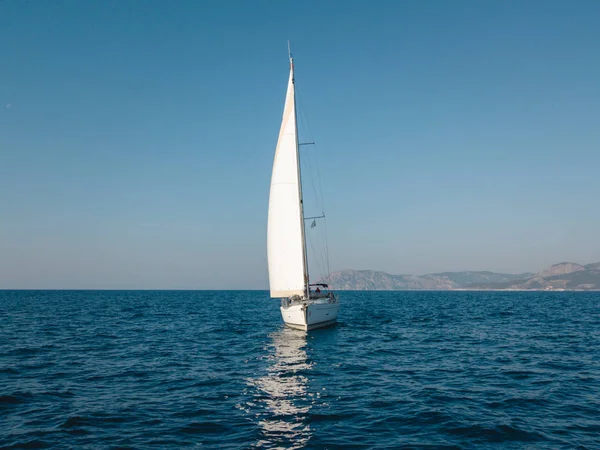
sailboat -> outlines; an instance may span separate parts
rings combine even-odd
[[[326,283],[310,284],[308,265],[303,198],[295,93],[294,62],[289,50],[290,72],[283,115],[273,165],[269,199],[267,238],[267,247],[268,267],[271,297],[281,299],[280,308],[284,323],[289,327],[306,331],[331,325],[336,323],[340,306],[339,299]]]

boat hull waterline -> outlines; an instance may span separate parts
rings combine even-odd
[[[289,304],[285,304],[280,307],[281,312],[285,325],[291,328],[307,331],[334,325],[337,321],[340,304],[336,301],[334,302],[306,301],[296,302]]]

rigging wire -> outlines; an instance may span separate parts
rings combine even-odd
[[[296,100],[300,110],[300,123],[304,122],[306,131],[314,148],[313,152],[307,152],[301,160],[304,161],[307,166],[312,189],[315,199],[323,214],[325,210],[325,205],[322,186],[322,180],[320,167],[319,154],[312,132],[308,118],[305,113],[304,106],[296,84]],[[317,252],[314,247],[314,242],[310,235],[304,238],[308,238],[313,255],[320,256],[320,268],[323,272],[324,277],[329,283],[330,279],[330,264],[328,243],[327,234],[327,222],[325,217],[323,217],[323,230],[321,234],[324,245],[324,252]],[[316,168],[313,168],[312,161],[314,157],[315,161]],[[315,185],[314,173],[316,175],[318,186]],[[302,173],[307,174],[306,170]]]

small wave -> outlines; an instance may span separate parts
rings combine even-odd
[[[225,381],[220,379],[214,378],[210,379],[208,379],[199,381],[193,384],[193,387],[207,387],[212,386],[212,387],[221,385],[225,383]]]
[[[88,426],[92,424],[91,420],[89,418],[78,416],[72,416],[67,419],[61,426],[63,428],[70,428],[75,427]]]
[[[580,431],[593,434],[600,436],[600,423],[596,422],[588,425],[580,424],[576,424],[570,425],[566,427],[567,429],[576,431]]]
[[[4,395],[0,396],[0,404],[10,405],[23,404],[29,402],[33,398],[33,394],[26,392],[18,392],[11,395]]]
[[[472,425],[465,427],[458,427],[449,429],[448,432],[451,434],[467,437],[474,439],[483,438],[483,439],[495,442],[512,441],[535,441],[542,440],[545,438],[537,432],[521,430],[508,425],[502,425],[492,428],[488,428],[478,425]]]
[[[129,377],[138,378],[147,378],[150,374],[150,372],[145,371],[131,370],[127,370],[122,372],[116,373],[110,373],[105,375],[101,374],[94,374],[89,376],[84,379],[87,381],[97,381],[113,379],[125,378]]]
[[[179,412],[174,413],[172,416],[178,418],[187,418],[203,416],[208,416],[214,413],[213,412],[212,410],[204,409],[199,409],[197,410],[187,410]]]
[[[45,369],[56,365],[56,363],[52,361],[46,361],[42,362],[32,363],[30,364],[21,366],[21,367],[24,371],[27,370],[34,370]]]
[[[11,449],[36,449],[51,448],[53,445],[47,442],[35,439],[36,440],[32,440],[13,444],[6,447],[1,447],[6,450]]]
[[[9,356],[28,356],[37,354],[43,351],[43,347],[22,347],[24,348],[19,348],[13,349],[7,352],[6,355]]]
[[[397,401],[393,400],[391,400],[377,399],[370,402],[369,407],[372,408],[380,409],[393,408],[397,406]]]
[[[507,376],[516,380],[522,380],[530,378],[532,376],[537,375],[533,372],[524,370],[504,370],[503,369],[502,374]]]
[[[113,339],[117,339],[118,337],[117,335],[108,333],[97,333],[95,336],[95,337],[100,338]]]
[[[410,426],[421,427],[425,425],[432,425],[439,426],[452,420],[452,417],[444,413],[436,411],[424,411],[413,415],[390,415],[373,423],[375,429],[381,429],[381,427],[386,427],[391,426],[395,427],[400,426]]]
[[[159,439],[154,439],[147,442],[148,445],[154,445],[171,447],[175,448],[179,448],[185,445],[184,444],[184,443],[178,440],[172,439],[165,439],[157,438]]]
[[[508,398],[501,401],[496,401],[488,402],[487,405],[489,408],[496,409],[502,408],[525,407],[529,407],[533,405],[545,406],[551,403],[547,399],[537,398]]]
[[[18,404],[23,403],[20,399],[12,395],[3,395],[1,396],[0,397],[0,404]]]
[[[349,419],[354,417],[354,414],[348,413],[343,414],[342,412],[337,414],[309,414],[307,418],[309,423],[315,422],[332,421],[341,421]]]
[[[39,394],[36,394],[36,396],[45,397],[68,398],[74,398],[76,394],[72,391],[68,390],[58,390],[54,391],[46,391]]]
[[[180,429],[182,433],[196,434],[213,433],[225,433],[228,431],[228,427],[214,422],[194,422]]]
[[[97,416],[93,417],[81,416],[71,416],[64,421],[59,427],[73,435],[83,435],[92,432],[88,429],[91,427],[104,427],[108,424],[119,424],[131,421],[128,418],[119,416]]]

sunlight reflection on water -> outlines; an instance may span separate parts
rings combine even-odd
[[[308,395],[308,378],[301,373],[311,370],[312,364],[308,362],[305,349],[306,343],[306,332],[283,328],[270,335],[272,341],[264,348],[268,353],[269,364],[266,375],[255,379],[249,379],[248,383],[257,390],[256,395],[258,404],[262,406],[262,410],[258,415],[261,432],[261,439],[257,442],[256,447],[292,448],[297,449],[305,447],[312,434],[310,426],[306,421],[307,415],[312,405],[307,399]]]

